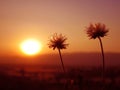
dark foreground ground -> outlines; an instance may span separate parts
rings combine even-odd
[[[3,67],[0,71],[0,90],[102,90],[102,86],[103,84],[101,80],[101,70],[98,68],[69,68],[67,71],[66,75],[64,75],[64,73],[57,70],[49,70],[48,68],[44,70],[44,69],[40,71],[36,70],[36,71],[32,69],[33,70],[28,70],[25,68],[18,68],[14,70],[9,68],[5,69]],[[106,71],[106,75],[104,87],[104,90],[120,90],[120,69],[112,68],[108,68]]]

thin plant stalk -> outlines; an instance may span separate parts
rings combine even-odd
[[[103,86],[105,82],[105,62],[104,51],[102,41],[100,37],[98,37],[100,43],[102,56],[102,78]],[[104,85],[103,87],[104,89]]]
[[[65,74],[66,73],[63,61],[61,53],[61,51],[62,50],[58,49],[59,54],[62,66],[64,73]]]
[[[63,71],[65,76],[66,76],[66,72],[65,67],[63,61],[62,54],[61,56],[61,51],[62,50],[58,49],[59,54],[62,66]],[[64,90],[66,90],[67,89],[66,84],[67,86],[67,82],[65,80],[64,86]],[[67,79],[66,78],[66,80],[67,80]]]

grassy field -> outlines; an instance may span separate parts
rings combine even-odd
[[[102,90],[102,84],[103,86],[101,79],[101,69],[99,68],[68,68],[67,71],[66,75],[62,74],[64,73],[54,67],[45,67],[41,69],[37,67],[29,67],[31,66],[24,68],[13,66],[15,67],[11,66],[9,68],[4,66],[5,67],[1,67],[0,72],[0,90]],[[106,71],[106,76],[105,81],[106,79],[104,86],[105,89],[103,90],[120,90],[120,68],[116,67],[118,68],[108,68]]]

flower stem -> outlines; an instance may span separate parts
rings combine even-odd
[[[65,78],[66,77],[66,73],[63,61],[60,49],[58,49],[59,53],[62,66],[64,73]],[[64,83],[64,90],[68,89],[67,88],[67,78]]]
[[[105,64],[104,51],[102,41],[100,37],[98,37],[98,38],[100,42],[101,49],[102,55],[102,63],[103,61],[102,70],[102,77],[103,87],[104,89],[105,77]]]
[[[62,66],[64,73],[65,74],[66,73],[63,61],[60,49],[58,49],[59,53]]]

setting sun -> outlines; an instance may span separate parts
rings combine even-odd
[[[33,55],[38,54],[38,53],[41,49],[42,47],[40,42],[36,40],[30,39],[28,40],[24,40],[26,41],[22,42],[21,46],[20,44],[21,49],[23,52],[24,53],[28,55]]]

